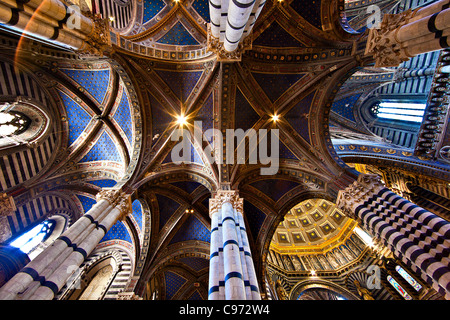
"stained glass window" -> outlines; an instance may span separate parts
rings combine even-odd
[[[417,291],[421,291],[419,290],[423,287],[411,276],[401,267],[397,265],[395,268],[398,273]]]
[[[30,119],[21,113],[9,111],[11,112],[0,112],[0,136],[6,136],[17,135],[25,131],[28,127],[30,123]]]
[[[422,120],[426,104],[414,103],[403,103],[381,102],[376,110],[370,110],[374,113],[380,118],[418,122],[421,122]]]
[[[55,222],[54,220],[47,220],[36,226],[13,241],[10,245],[18,248],[24,253],[28,254],[40,243],[49,237],[52,232],[54,228]]]
[[[388,274],[387,279],[390,283],[400,294],[404,299],[408,300],[412,300],[412,298],[394,278],[389,275]]]

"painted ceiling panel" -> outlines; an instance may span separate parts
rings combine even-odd
[[[159,212],[159,226],[160,230],[174,213],[180,206],[181,205],[177,202],[165,196],[159,194],[155,194],[158,202]]]
[[[116,185],[116,181],[115,180],[107,179],[104,179],[100,180],[86,181],[97,186],[101,188],[110,188]]]
[[[185,159],[181,159],[183,163],[187,163],[191,162],[192,163],[196,163],[200,165],[204,165],[204,164],[199,154],[192,144],[190,142],[190,146],[188,150],[187,150],[190,154],[189,160],[185,161],[183,160]],[[172,163],[173,161],[172,156],[172,152],[174,151],[170,151],[162,162],[162,164]],[[182,158],[185,156],[184,155],[181,151],[180,153],[180,157]]]
[[[88,70],[66,69],[62,69],[60,70],[75,81],[95,98],[97,102],[102,103],[105,97],[107,92],[110,79],[110,69],[100,70]]]
[[[353,108],[356,102],[362,94],[357,94],[342,99],[334,101],[332,105],[331,110],[335,112],[345,118],[354,122],[356,121],[355,116],[354,118]]]
[[[209,260],[203,258],[195,257],[184,257],[176,260],[185,264],[191,268],[196,271],[201,271],[199,270],[205,269],[209,267]]]
[[[123,223],[122,221],[117,221],[105,235],[100,242],[108,241],[113,240],[121,240],[126,241],[132,243],[132,239],[127,229]]]
[[[251,203],[247,201],[244,201],[244,214],[247,220],[249,225],[250,231],[254,239],[255,239],[259,236],[258,235],[266,217],[266,214],[265,214],[258,208]]]
[[[170,88],[175,95],[183,102],[187,100],[193,89],[202,75],[203,71],[187,72],[179,72],[158,70],[156,72]]]
[[[170,244],[186,241],[193,240],[197,240],[206,242],[210,242],[210,232],[208,228],[195,217],[196,216],[191,215],[184,223],[178,231],[171,240]]]
[[[77,195],[77,197],[80,201],[83,207],[85,215],[91,208],[92,208],[92,206],[96,204],[96,200],[92,198],[85,196],[81,195]]]
[[[205,21],[209,23],[210,22],[209,7],[209,1],[207,0],[195,0],[192,5],[195,10]]]
[[[199,45],[198,41],[192,36],[180,22],[176,23],[169,31],[158,40],[155,42],[163,44],[183,46],[190,45]]]
[[[321,0],[296,0],[291,2],[290,6],[300,15],[305,19],[311,24],[320,30],[322,28],[321,21]]]
[[[143,213],[142,206],[139,200],[134,200],[132,204],[132,215],[138,224],[138,225],[142,231],[143,221]]]
[[[123,162],[115,144],[107,133],[108,132],[104,131],[101,136],[96,143],[91,149],[80,161],[81,163],[85,162],[98,161],[102,161],[106,160],[110,161]]]
[[[84,109],[78,104],[64,93],[59,91],[60,96],[66,109],[69,128],[69,146],[72,145],[84,130],[90,121],[91,117],[88,112]]]
[[[201,186],[201,184],[197,182],[189,181],[179,181],[181,182],[176,182],[170,183],[173,185],[185,191],[190,194],[196,190],[197,188]]]
[[[255,46],[261,46],[278,48],[282,47],[285,48],[289,47],[290,48],[294,47],[296,48],[300,47],[304,47],[304,45],[287,32],[280,24],[274,22],[265,30],[264,30],[252,44]]]
[[[113,117],[122,129],[129,140],[130,144],[132,144],[133,133],[132,118],[131,114],[130,105],[127,92],[124,89],[121,99],[120,103],[118,107],[113,116]]]
[[[203,134],[206,130],[213,128],[213,93],[211,93],[202,106],[195,118],[195,121],[201,121],[202,130]],[[211,137],[210,142],[213,141]]]
[[[255,182],[249,185],[254,187],[268,196],[274,201],[278,201],[281,197],[292,189],[301,184],[292,181],[277,179],[266,179],[264,180],[260,180]]]
[[[191,161],[198,164],[203,165],[205,165],[204,164],[200,156],[194,146],[191,143]]]
[[[298,158],[292,152],[283,142],[280,138],[279,149],[279,156],[282,160],[283,158],[286,159],[297,160]]]
[[[309,250],[308,245],[322,246],[321,249],[328,250],[327,244],[341,238],[354,228],[355,222],[346,217],[336,208],[335,204],[323,199],[309,199],[297,205],[289,211],[284,220],[280,224],[275,233],[272,242],[280,250],[300,249]]]
[[[150,101],[152,116],[152,132],[153,136],[152,140],[153,144],[157,142],[159,138],[164,131],[170,124],[174,120],[167,109],[163,107],[157,99],[150,95]]]
[[[166,4],[163,0],[144,0],[143,7],[143,24],[149,21],[154,17],[164,8]]]
[[[253,127],[256,122],[260,119],[260,117],[247,100],[244,96],[240,90],[236,90],[235,115],[235,129],[242,129],[245,131]]]
[[[185,284],[187,280],[174,272],[168,271],[164,273],[166,288],[166,299],[169,300],[173,297],[180,288]]]
[[[190,301],[197,300],[203,300],[203,299],[199,292],[198,291],[197,289],[187,300],[192,300]]]
[[[311,106],[315,93],[315,91],[307,96],[303,99],[286,114],[285,118],[289,123],[306,141],[310,142],[308,119],[307,115],[309,114]]]
[[[265,92],[268,98],[273,102],[274,102],[280,97],[292,86],[304,76],[304,74],[269,74],[252,72],[253,76],[258,83]]]

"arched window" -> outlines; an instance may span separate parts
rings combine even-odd
[[[405,300],[412,300],[412,298],[404,289],[392,276],[388,275],[387,278],[387,279],[392,286],[396,289]]]
[[[52,129],[51,119],[45,110],[47,109],[41,103],[30,98],[17,96],[14,101],[6,102],[0,102],[0,150],[24,144],[31,146],[41,143],[48,137]]]
[[[422,287],[411,275],[404,270],[401,266],[397,265],[395,268],[396,271],[412,286],[416,291],[420,291]]]
[[[31,122],[29,118],[23,114],[19,112],[10,111],[8,112],[0,112],[0,137],[9,137],[14,135],[18,135],[23,132],[27,130]]]
[[[413,122],[417,122],[421,123],[422,121],[426,104],[422,103],[411,103],[389,102],[382,102],[374,106],[372,106],[370,111],[379,118],[393,120],[409,121]]]
[[[24,253],[29,254],[42,242],[46,240],[52,233],[55,227],[56,223],[54,220],[47,220],[39,224],[10,243],[11,246],[18,248]]]

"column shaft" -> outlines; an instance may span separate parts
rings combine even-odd
[[[209,0],[210,22],[211,20],[211,31],[212,35],[216,38],[220,38],[220,33],[221,17],[222,7],[221,0]]]
[[[10,300],[15,299],[50,299],[55,296],[75,270],[74,266],[79,267],[106,233],[122,214],[128,210],[128,203],[127,199],[123,197],[119,197],[119,191],[114,189],[101,191],[98,196],[98,202],[70,228],[54,241],[52,245],[48,247],[3,286],[0,290],[0,299]]]
[[[224,300],[224,294],[223,290],[220,290],[220,286],[219,279],[224,277],[220,275],[221,270],[220,265],[221,265],[220,260],[223,259],[222,254],[219,250],[222,246],[222,226],[218,222],[222,220],[221,213],[221,207],[211,214],[211,227],[210,250],[210,256],[209,279],[209,285],[208,300]]]
[[[76,269],[72,267],[79,267],[94,249],[110,228],[116,223],[122,212],[117,208],[113,208],[109,214],[100,223],[106,228],[96,228],[90,232],[88,236],[80,243],[75,246],[81,250],[73,251],[69,255],[58,267],[47,280],[48,281],[55,284],[58,289],[56,293],[47,286],[39,286],[34,293],[28,299],[35,300],[47,300],[52,299],[57,292],[61,289]],[[73,272],[68,272],[69,270]]]
[[[396,38],[398,42],[404,42],[415,38],[419,38],[433,32],[430,28],[438,30],[444,30],[450,27],[450,9],[446,9],[434,15],[429,16],[415,21],[407,24],[399,28],[396,34]]]
[[[243,199],[239,198],[237,192],[229,190],[220,190],[214,198],[210,200],[211,234],[209,288],[209,294],[208,298],[211,300],[232,300],[236,299],[243,300],[261,300],[259,288],[251,254],[242,211],[243,207]]]
[[[450,261],[449,257],[450,251],[450,223],[401,197],[384,187],[376,176],[368,175],[360,175],[357,181],[339,194],[337,204],[347,214],[360,220],[364,228],[373,236],[377,238],[408,266],[417,273],[438,292],[450,299]]]
[[[238,46],[243,34],[246,25],[253,8],[255,0],[234,0],[229,2],[228,17],[225,33],[224,47],[226,51],[231,52],[235,50]]]
[[[225,298],[228,300],[241,300],[245,299],[245,295],[243,275],[238,241],[236,232],[234,216],[234,210],[232,204],[226,201],[222,206],[222,220],[223,240],[224,272]]]

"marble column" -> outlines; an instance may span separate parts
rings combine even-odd
[[[209,6],[211,21],[208,26],[207,49],[216,52],[219,61],[240,61],[242,53],[251,48],[252,39],[251,38],[251,32],[255,23],[265,4],[266,0],[209,0]]]
[[[211,234],[209,288],[209,300],[259,300],[261,299],[252,257],[249,245],[243,217],[243,199],[239,197],[238,193],[233,190],[220,190],[210,202]]]
[[[22,33],[46,40],[80,52],[80,53],[102,55],[106,47],[110,46],[109,25],[107,20],[90,14],[89,17],[83,14],[77,6],[68,6],[59,0],[47,0],[43,1],[39,0],[22,1],[14,0],[0,0],[0,22]]]
[[[410,10],[397,14],[385,14],[382,21],[379,29],[374,28],[370,29],[365,52],[366,55],[370,55],[374,57],[376,67],[394,67],[414,56],[424,53],[439,50],[450,46],[448,38],[450,34],[450,17],[449,0],[442,0],[437,2],[415,10]]]
[[[99,192],[97,196],[97,203],[83,216],[78,220],[49,246],[4,285],[0,290],[0,299],[5,300],[21,299],[26,300],[50,300],[59,292],[66,282],[77,269],[73,267],[79,267],[94,249],[99,242],[108,231],[119,219],[123,219],[130,212],[130,205],[129,196],[116,189],[110,189]]]
[[[414,204],[392,192],[381,183],[379,176],[361,174],[355,182],[338,194],[337,205],[345,214],[359,222],[365,230],[387,247],[400,259],[438,292],[444,295],[446,299],[450,299],[450,223],[430,212]]]

